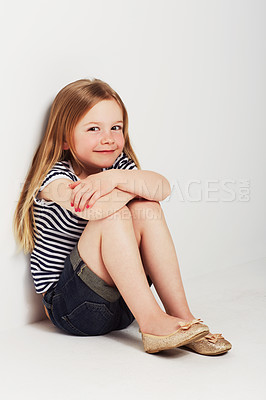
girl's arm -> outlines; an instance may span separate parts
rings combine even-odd
[[[72,182],[69,186],[73,190],[71,200],[75,208],[79,208],[83,211],[87,207],[93,207],[96,201],[103,196],[116,188],[122,191],[130,193],[142,198],[153,201],[161,201],[171,194],[171,188],[167,179],[161,175],[153,171],[133,170],[112,169],[91,175],[83,179],[76,182]]]
[[[171,191],[171,186],[167,179],[162,175],[152,171],[142,170],[123,170],[112,170],[117,176],[116,180],[118,182],[116,186],[117,188],[127,192],[132,193],[148,200],[157,201],[161,201],[170,195]]]
[[[89,220],[97,220],[108,217],[120,209],[136,196],[135,194],[126,192],[118,189],[118,188],[113,189],[111,192],[99,198],[95,203],[90,209],[85,208],[84,211],[79,212],[75,212],[74,207],[71,207],[71,196],[72,190],[69,186],[70,180],[62,178],[53,181],[46,186],[39,194],[38,198],[54,202],[58,204],[62,207],[70,211],[77,216],[84,219]]]

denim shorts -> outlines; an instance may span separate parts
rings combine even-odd
[[[48,290],[43,297],[43,303],[47,310],[51,321],[54,325],[68,334],[82,336],[89,336],[102,335],[115,330],[120,330],[126,328],[134,321],[134,317],[117,288],[110,286],[87,266],[81,258],[76,245],[69,255],[65,259],[64,267],[56,286]],[[146,276],[150,287],[152,282],[149,276]]]

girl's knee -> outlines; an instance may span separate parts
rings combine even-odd
[[[114,221],[120,220],[120,221],[124,220],[128,220],[132,219],[131,211],[130,210],[128,206],[126,205],[114,213],[106,217],[99,221],[105,222]]]
[[[139,200],[135,199],[137,200],[132,200],[128,205],[128,207],[134,219],[142,219],[146,218],[147,219],[157,217],[161,217],[162,211],[162,209],[160,203],[156,201],[146,200],[147,199]]]
[[[144,208],[144,207],[148,208],[152,208],[156,209],[161,207],[159,202],[157,201],[150,200],[144,199],[132,199],[128,204],[128,208]]]

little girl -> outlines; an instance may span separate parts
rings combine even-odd
[[[209,355],[225,353],[232,345],[219,334],[211,334],[207,326],[193,316],[189,308],[185,295],[174,245],[160,204],[170,193],[170,185],[165,177],[152,171],[142,170],[130,142],[128,130],[128,116],[124,103],[116,92],[106,83],[98,79],[82,79],[69,84],[58,93],[52,105],[45,135],[34,156],[14,215],[14,225],[17,241],[26,253],[31,253],[31,271],[37,293],[42,294],[46,315],[56,327],[71,335],[102,335],[112,331],[127,328],[135,318],[139,326],[145,351],[151,353],[182,346],[199,353]],[[166,311],[160,308],[150,289],[153,283]]]

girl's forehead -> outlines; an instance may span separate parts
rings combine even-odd
[[[114,100],[103,100],[94,105],[90,110],[88,110],[81,120],[83,122],[81,123],[88,122],[99,122],[104,121],[109,122],[107,121],[113,122],[118,120],[123,120],[123,112],[121,107],[117,102],[117,101],[113,99]]]

